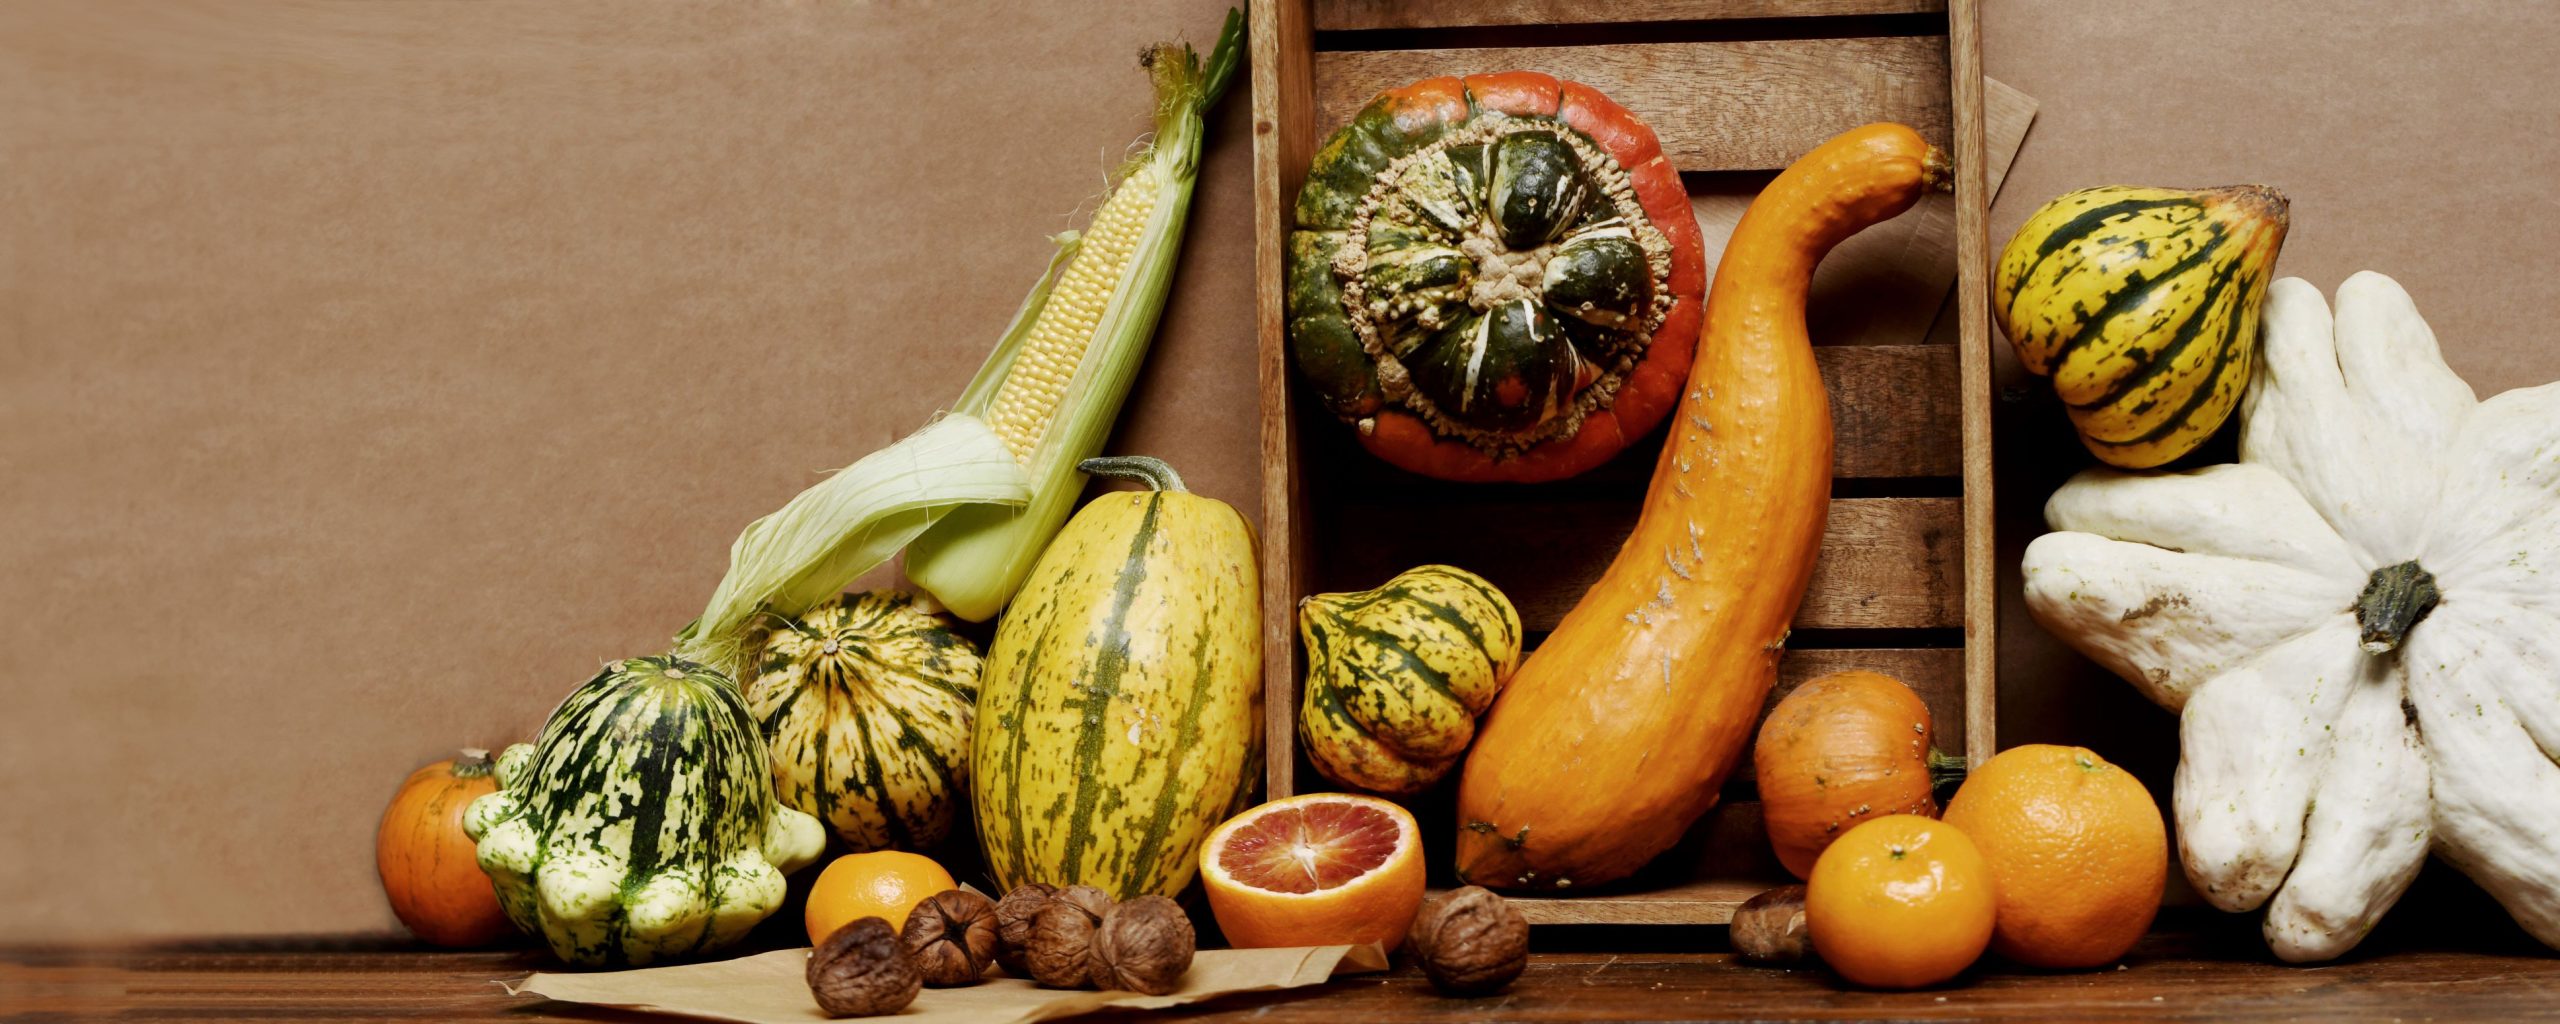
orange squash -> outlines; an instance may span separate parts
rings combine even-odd
[[[1933,795],[1937,772],[1956,770],[1961,761],[1936,752],[1931,712],[1916,693],[1898,679],[1874,672],[1853,670],[1834,673],[1806,683],[1783,698],[1762,723],[1754,747],[1755,778],[1769,838],[1783,865],[1799,878],[1808,877],[1821,851],[1847,829],[1872,818],[1901,813],[1935,818],[1940,811]]]
[[[429,764],[412,773],[394,796],[381,821],[377,836],[377,865],[386,896],[399,920],[426,943],[451,947],[483,946],[514,931],[499,904],[493,884],[476,863],[475,846],[462,827],[463,810],[475,799],[498,788],[486,750],[465,750],[458,758]]]
[[[1950,175],[1944,156],[1904,125],[1880,124],[1852,130],[1821,145],[1778,176],[1751,205],[1728,244],[1708,295],[1704,332],[1635,529],[1614,562],[1524,665],[1488,716],[1464,771],[1458,802],[1457,868],[1465,880],[1494,887],[1564,889],[1621,879],[1673,844],[1713,803],[1764,702],[1822,536],[1829,494],[1832,440],[1827,397],[1805,327],[1805,301],[1814,266],[1833,246],[1860,229],[1901,213]]]

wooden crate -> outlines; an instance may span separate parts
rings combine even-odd
[[[1314,147],[1378,90],[1432,75],[1532,69],[1595,85],[1652,125],[1689,186],[1712,261],[1749,198],[1777,168],[1841,130],[1879,119],[1907,122],[1957,157],[1957,191],[1851,242],[1825,264],[1811,320],[1836,419],[1835,491],[1823,551],[1796,622],[1776,694],[1832,669],[1867,666],[1910,681],[1934,710],[1942,745],[1982,759],[1992,750],[1994,629],[1984,217],[1987,197],[1985,102],[1972,0],[1255,0],[1251,8],[1264,517],[1263,571],[1269,792],[1276,797],[1328,786],[1293,752],[1302,663],[1294,624],[1297,599],[1312,592],[1368,588],[1410,565],[1447,561],[1485,574],[1515,599],[1533,641],[1554,625],[1608,562],[1633,524],[1662,433],[1600,469],[1557,485],[1453,485],[1403,473],[1365,454],[1292,376],[1282,313],[1283,254],[1290,208]],[[1632,880],[1575,897],[1516,900],[1537,923],[1719,923],[1747,896],[1785,878],[1762,833],[1746,756],[1716,808],[1673,850]],[[1454,819],[1450,782],[1414,803],[1442,885]],[[2000,168],[2015,149],[2032,105],[2001,89]]]

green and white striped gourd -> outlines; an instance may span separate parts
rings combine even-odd
[[[786,873],[814,861],[824,846],[824,829],[811,816],[776,803],[765,746],[740,692],[727,677],[690,661],[661,656],[613,661],[553,711],[536,745],[514,744],[497,761],[500,790],[473,801],[463,823],[510,919],[520,930],[542,937],[560,959],[577,966],[634,966],[717,951],[739,939],[782,904]]]
[[[856,851],[929,849],[946,835],[967,787],[972,726],[982,661],[976,648],[903,592],[875,591],[838,597],[777,626],[766,637],[760,672],[746,694],[768,746],[779,797],[785,804],[816,816]]]

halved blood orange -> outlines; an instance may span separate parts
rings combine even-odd
[[[1273,801],[1229,819],[1209,834],[1201,852],[1201,873],[1211,909],[1228,941],[1238,949],[1376,943],[1390,949],[1400,943],[1422,903],[1425,884],[1421,844],[1415,821],[1403,808],[1383,800],[1354,794],[1320,793]]]

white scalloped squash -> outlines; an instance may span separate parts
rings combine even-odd
[[[2275,282],[2264,307],[2263,368],[2244,397],[2240,462],[2173,474],[2081,473],[2052,496],[2045,513],[2053,532],[2032,542],[2023,561],[2027,604],[2041,624],[2181,716],[2181,756],[2173,797],[2181,858],[2192,881],[2218,908],[2241,912],[2266,906],[2265,939],[2287,961],[2331,959],[2356,945],[2404,890],[2431,849],[2470,875],[2540,941],[2560,948],[2560,618],[2560,383],[2480,399],[2444,364],[2432,333],[2396,281],[2368,271],[2338,287],[2335,318],[2315,287],[2295,278]],[[2431,606],[2410,587],[2422,569],[2441,596]],[[2424,615],[2397,631],[2388,607]]]

